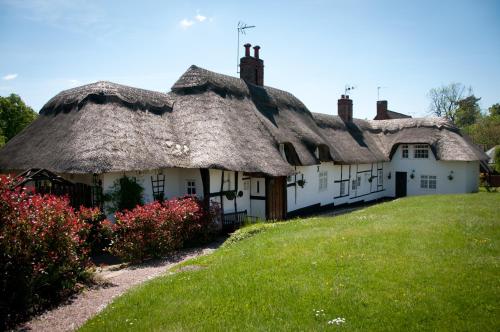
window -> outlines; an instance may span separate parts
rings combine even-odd
[[[379,186],[382,186],[383,184],[383,170],[378,170],[378,177],[377,182]]]
[[[327,171],[321,171],[323,172],[319,172],[319,191],[323,191],[327,189],[328,179],[328,175]]]
[[[429,176],[429,189],[436,189],[437,185],[437,180],[436,176]]]
[[[402,145],[402,158],[408,158],[409,156],[409,147],[406,143],[405,145]]]
[[[187,194],[190,195],[196,195],[196,185],[195,180],[187,180]]]
[[[421,175],[420,180],[420,185],[421,189],[434,189],[434,191],[437,187],[437,178],[436,176],[428,175]]]
[[[352,190],[356,190],[361,184],[361,177],[359,176],[358,175],[357,179],[353,180],[352,185]]]
[[[257,181],[256,184],[257,184],[256,193],[260,193],[260,181]]]
[[[346,186],[344,181],[343,181],[341,182],[340,183],[340,196],[344,196],[346,193]]]
[[[415,158],[421,159],[425,159],[428,158],[428,145],[424,144],[420,144],[415,146],[414,157]]]

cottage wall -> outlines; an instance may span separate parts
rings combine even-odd
[[[418,158],[414,158],[415,145],[410,143],[409,148],[408,158],[403,158],[402,151],[402,144],[398,147],[392,159],[391,165],[393,188],[395,187],[395,172],[407,172],[407,195],[445,194],[474,192],[478,190],[479,168],[479,162],[475,161],[466,162],[458,161],[448,161],[436,160],[434,154],[429,150],[428,158],[422,159]],[[421,175],[436,176],[436,189],[422,188],[421,183]]]
[[[332,205],[336,206],[346,204],[377,199],[389,195],[387,190],[388,184],[387,175],[389,167],[388,163],[355,164],[353,165],[335,165],[332,161],[318,165],[308,166],[300,166],[296,167],[296,174],[287,178],[287,208],[288,212],[298,212],[304,209]],[[301,185],[301,180],[305,180],[305,184]]]

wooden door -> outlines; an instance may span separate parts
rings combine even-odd
[[[286,215],[286,177],[274,177],[270,178],[266,178],[266,220],[281,220],[285,219]]]
[[[407,194],[407,173],[405,172],[396,172],[396,182],[395,180],[396,188],[396,197],[405,197]]]

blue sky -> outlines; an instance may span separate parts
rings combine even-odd
[[[457,81],[472,87],[476,96],[481,97],[480,106],[484,109],[500,101],[500,1],[260,1],[138,1],[44,0],[28,1],[0,0],[0,95],[18,94],[37,111],[52,97],[62,90],[100,80],[106,80],[151,90],[168,91],[180,75],[192,64],[221,73],[236,76],[236,26],[239,21],[258,26],[241,38],[240,46],[247,42],[260,45],[265,67],[265,84],[291,92],[304,102],[311,111],[336,114],[336,102],[347,84],[357,87],[351,94],[354,101],[354,116],[358,118],[374,118],[378,86],[382,86],[380,98],[389,100],[389,109],[415,116],[427,115],[429,102],[427,94],[431,88]]]

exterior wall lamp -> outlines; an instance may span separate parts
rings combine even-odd
[[[454,176],[453,177],[454,172],[455,171],[451,170],[449,176],[448,174],[448,178],[450,181],[453,180]]]
[[[412,170],[411,175],[410,173],[410,178],[413,179],[415,178],[415,170]]]
[[[387,177],[390,181],[391,177],[391,172],[389,172]]]

